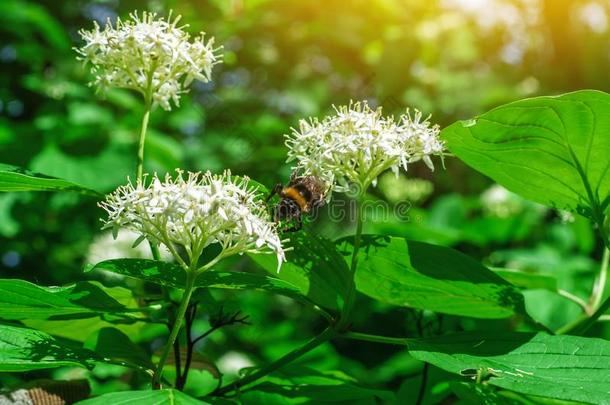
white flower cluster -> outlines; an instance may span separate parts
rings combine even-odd
[[[292,134],[286,136],[286,144],[289,148],[288,161],[296,160],[296,170],[306,175],[314,175],[326,182],[330,189],[337,192],[348,192],[354,183],[362,192],[371,184],[375,185],[377,176],[389,168],[397,175],[401,166],[406,171],[408,164],[422,159],[433,170],[431,155],[442,155],[445,145],[438,139],[439,127],[431,124],[427,119],[422,120],[422,114],[417,110],[413,115],[408,111],[396,120],[392,117],[384,117],[380,108],[373,110],[364,102],[356,102],[347,106],[335,107],[336,114],[325,118],[321,121],[314,118],[300,121],[299,129],[293,129]]]
[[[77,50],[84,62],[91,64],[91,70],[95,77],[93,83],[103,90],[109,87],[117,87],[135,90],[167,110],[171,110],[170,99],[178,106],[180,96],[194,79],[206,82],[210,80],[213,66],[219,62],[218,49],[213,48],[214,38],[210,38],[206,43],[203,32],[190,43],[190,35],[182,29],[187,26],[177,27],[180,16],[171,21],[171,16],[167,19],[157,18],[156,14],[143,12],[141,17],[136,13],[130,14],[131,20],[123,21],[118,17],[114,28],[109,20],[102,31],[96,22],[92,31],[83,30],[79,31],[86,44]]]
[[[285,258],[281,241],[277,233],[276,225],[268,220],[264,205],[255,190],[247,188],[249,179],[232,177],[228,171],[221,175],[194,173],[189,172],[186,180],[180,170],[175,179],[168,175],[162,180],[154,175],[148,187],[139,182],[122,186],[107,196],[105,201],[99,204],[109,213],[104,228],[113,228],[115,234],[121,228],[131,229],[153,243],[166,245],[177,261],[187,266],[195,265],[205,247],[218,242],[222,250],[216,259],[246,252],[262,253],[267,252],[275,253],[278,260],[278,270]],[[184,263],[175,246],[184,247],[190,263]]]

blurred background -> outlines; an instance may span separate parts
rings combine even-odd
[[[135,173],[135,147],[143,107],[137,95],[118,89],[102,97],[87,86],[89,74],[76,59],[72,47],[81,45],[78,30],[139,10],[180,13],[193,34],[204,31],[224,47],[224,63],[215,67],[211,84],[196,83],[173,112],[154,110],[146,147],[146,171],[164,173],[177,168],[219,171],[229,167],[235,174],[246,174],[269,187],[290,177],[283,137],[303,117],[325,115],[334,105],[363,99],[389,113],[400,113],[407,107],[417,107],[442,127],[504,103],[530,96],[555,94],[585,88],[610,91],[610,30],[608,24],[610,1],[604,0],[294,0],[198,0],[104,1],[4,0],[0,2],[0,162],[71,180],[106,193]],[[365,231],[391,234],[455,247],[492,266],[521,270],[541,276],[547,282],[525,292],[532,316],[554,329],[579,313],[579,307],[555,294],[558,287],[587,299],[601,249],[587,221],[525,202],[449,156],[432,174],[423,164],[413,164],[402,177],[383,176],[370,196],[407,209],[408,215],[392,216],[370,214]],[[21,278],[45,285],[62,284],[85,278],[83,266],[109,257],[144,254],[128,250],[132,239],[117,244],[99,230],[102,213],[94,199],[72,194],[16,193],[0,195],[0,277]],[[216,297],[251,316],[252,326],[232,328],[213,336],[199,351],[228,370],[278,356],[318,328],[316,317],[292,302],[255,293],[239,293]],[[394,348],[339,342],[311,353],[319,367],[340,368],[373,384],[407,393],[419,384],[422,365]],[[391,335],[418,334],[441,327],[436,315],[382,306],[361,298],[359,328]],[[325,212],[307,227],[325,237],[334,238],[351,233],[351,223],[329,221]],[[133,379],[107,380],[126,371],[105,366],[98,370],[96,392],[133,386]],[[443,328],[497,327],[496,322],[453,319],[444,316]],[[431,370],[431,383],[440,386],[430,404],[446,395],[445,374]],[[228,267],[256,271],[249,259],[237,258]],[[609,335],[600,327],[592,333]],[[122,280],[104,280],[121,286]]]

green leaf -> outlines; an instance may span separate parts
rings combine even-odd
[[[521,393],[565,400],[580,401],[588,403],[607,403],[610,396],[610,342],[602,339],[571,336],[554,336],[543,333],[491,332],[473,332],[409,341],[408,346],[410,354],[417,359],[427,362],[447,371],[478,379],[493,385]]]
[[[610,95],[604,92],[585,90],[554,97],[538,97],[519,101],[500,106],[471,120],[458,122],[444,129],[441,134],[451,152],[471,166],[512,191],[534,201],[556,208],[576,211],[588,217],[597,217],[610,203],[610,139],[607,135],[610,131]]]
[[[506,318],[518,313],[525,313],[523,297],[519,290],[470,257],[450,248],[411,241],[396,237],[365,235],[362,238],[356,274],[356,286],[359,291],[377,300],[391,304],[429,310],[443,313],[481,318]],[[351,258],[353,237],[338,240],[337,245],[347,261]]]
[[[10,320],[41,319],[53,319],[57,320],[90,317],[106,313],[118,313],[128,311],[125,307],[109,295],[98,285],[88,282],[81,282],[65,287],[44,287],[19,279],[0,279],[0,318]]]
[[[78,402],[79,405],[109,405],[107,404],[118,405],[145,404],[166,405],[198,405],[207,404],[207,402],[200,401],[174,389],[164,389],[160,390],[131,391],[115,392],[106,394],[93,398]]]
[[[251,254],[250,257],[266,271],[298,287],[300,291],[318,305],[333,309],[341,308],[346,293],[349,280],[349,270],[344,260],[337,250],[332,242],[320,237],[302,232],[290,234],[288,246],[291,250],[287,250],[286,255],[287,260],[278,272],[275,258],[268,255],[259,255]]]
[[[281,403],[300,403],[304,401],[308,403],[326,403],[330,399],[337,402],[356,401],[366,401],[363,403],[393,403],[394,396],[392,392],[360,386],[356,380],[340,371],[329,371],[321,372],[308,367],[291,365],[285,367],[262,379],[261,383],[253,386],[240,395],[240,399],[245,403],[276,403],[279,399]]]
[[[35,330],[5,325],[0,325],[0,372],[16,372],[65,366],[79,366],[92,368],[94,361],[104,361],[95,353],[82,348],[69,346],[62,343],[48,334]]]
[[[130,336],[139,336],[140,331],[147,326],[142,322],[135,322],[132,324],[127,324],[116,322],[112,323],[99,317],[93,317],[89,318],[62,320],[28,319],[20,321],[26,327],[39,330],[59,338],[64,338],[79,342],[84,342],[92,335],[96,333],[103,328],[108,327],[113,327],[118,329]]]
[[[512,284],[523,289],[542,289],[554,292],[558,290],[557,280],[554,276],[546,274],[534,273],[510,269],[498,268],[491,268],[493,272]]]
[[[72,182],[41,174],[32,172],[28,170],[21,168],[4,164],[0,164],[0,191],[10,192],[21,191],[73,191],[88,195],[96,196],[100,196],[99,192],[81,186]]]
[[[261,275],[239,272],[219,272],[208,270],[199,275],[195,283],[196,287],[203,287],[225,289],[250,290],[261,290],[302,300],[305,298],[297,287],[283,280]],[[144,259],[113,259],[98,263],[91,270],[101,269],[171,287],[183,288],[186,280],[186,273],[181,267],[173,263]]]
[[[450,384],[451,389],[465,404],[474,405],[521,405],[525,402],[504,397],[489,386],[484,384],[479,384],[451,381]]]
[[[85,343],[84,347],[93,351],[99,355],[116,362],[123,362],[126,366],[139,368],[145,370],[152,370],[153,366],[150,358],[142,348],[132,342],[128,336],[116,328],[110,327],[101,328],[98,333]]]

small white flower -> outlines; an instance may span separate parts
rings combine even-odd
[[[525,207],[525,201],[520,197],[498,184],[494,184],[481,194],[481,202],[485,211],[490,215],[501,218],[507,218],[521,212]]]
[[[142,12],[141,17],[135,12],[130,15],[130,20],[124,21],[117,18],[114,28],[109,20],[102,31],[96,22],[90,31],[84,30],[78,31],[86,43],[80,48],[76,49],[80,59],[91,66],[91,71],[94,76],[93,84],[101,90],[111,87],[127,88],[137,91],[166,110],[171,110],[170,101],[178,106],[180,97],[193,80],[206,82],[210,80],[213,66],[220,62],[217,53],[219,48],[213,48],[214,38],[205,41],[205,34],[201,33],[190,43],[190,35],[183,30],[186,26],[177,27],[180,16],[172,20],[170,15],[167,20],[158,17],[153,13]]]
[[[296,161],[296,170],[306,175],[314,175],[326,182],[330,189],[337,192],[348,192],[352,184],[357,185],[362,193],[371,184],[375,185],[377,177],[386,170],[391,169],[397,176],[401,167],[406,171],[409,163],[422,160],[433,170],[433,166],[430,155],[443,155],[444,145],[438,138],[439,126],[430,124],[427,118],[422,121],[422,115],[417,109],[413,115],[408,111],[397,119],[383,116],[381,108],[371,109],[366,102],[356,102],[347,106],[335,107],[336,114],[325,118],[321,121],[314,118],[300,121],[299,129],[293,129],[292,134],[286,136],[286,144],[289,148],[288,161]]]
[[[574,214],[568,211],[564,210],[559,210],[558,213],[561,223],[565,224],[574,223],[576,220]]]
[[[285,258],[282,243],[277,233],[276,225],[270,222],[260,195],[247,186],[249,178],[234,178],[228,171],[221,175],[194,173],[189,172],[186,180],[180,170],[175,179],[168,175],[161,181],[155,174],[149,186],[145,186],[139,181],[134,185],[130,183],[119,188],[107,196],[105,201],[99,204],[109,213],[104,228],[113,228],[116,232],[121,228],[126,228],[134,231],[156,244],[162,244],[170,250],[177,261],[188,266],[196,264],[204,248],[213,243],[218,243],[222,249],[217,259],[231,255],[249,252],[259,253],[270,252],[276,254],[278,261],[278,270]],[[183,247],[188,257],[188,263],[184,263],[176,250],[176,246]]]

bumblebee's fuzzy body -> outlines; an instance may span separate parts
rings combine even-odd
[[[306,196],[302,194],[302,190],[300,190],[295,187],[289,186],[291,187],[286,187],[281,190],[280,195],[281,198],[287,198],[293,200],[299,207],[303,212],[307,212],[309,207],[307,201]]]
[[[276,185],[267,199],[267,201],[275,195],[280,196],[280,201],[273,209],[273,217],[275,222],[286,221],[294,221],[296,225],[284,231],[296,231],[300,229],[302,225],[301,218],[303,214],[308,213],[319,206],[323,205],[326,190],[324,184],[315,177],[311,176],[298,177],[293,174],[289,184],[285,187],[281,184]]]

